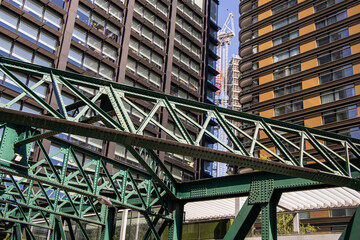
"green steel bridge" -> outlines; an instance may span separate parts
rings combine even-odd
[[[260,213],[262,239],[276,239],[276,206],[283,192],[339,186],[360,190],[360,140],[319,130],[304,127],[175,97],[94,78],[0,57],[0,70],[6,77],[6,81],[17,87],[18,92],[3,87],[1,92],[12,98],[0,98],[0,216],[2,230],[11,234],[10,239],[36,239],[32,231],[33,227],[49,229],[49,239],[66,239],[64,226],[65,222],[71,239],[75,239],[74,228],[76,224],[84,239],[91,239],[83,225],[89,223],[97,225],[101,230],[101,240],[114,239],[116,223],[116,215],[119,209],[132,209],[140,212],[149,226],[143,239],[160,239],[164,230],[168,229],[168,239],[182,239],[183,212],[184,204],[189,202],[240,196],[249,197],[223,239],[243,239]],[[218,162],[254,169],[253,173],[179,183],[171,174],[160,159],[160,155],[165,153]],[[71,134],[114,142],[121,145],[136,158],[141,167],[134,167],[63,139],[62,134]],[[357,210],[342,235],[340,239],[360,239],[360,211]],[[42,109],[42,115],[17,110],[20,101],[26,101]],[[211,123],[217,123],[226,134],[229,142],[222,142],[208,130]],[[171,130],[154,116],[166,111],[176,128]],[[202,146],[202,141],[206,137],[223,146],[226,151],[215,150]],[[51,97],[47,100],[37,94],[37,88],[46,83],[51,89]],[[61,93],[65,88],[78,99],[75,103],[67,105]],[[145,129],[150,127],[159,130],[163,138],[157,138],[144,135]],[[18,77],[19,73],[29,75],[36,80],[31,86]],[[129,106],[141,116],[141,121],[135,121],[129,111]],[[203,124],[199,124],[189,114],[204,117]],[[77,153],[85,154],[88,161],[81,161]],[[59,147],[55,150],[49,151],[50,142]],[[139,102],[145,103],[148,111],[140,107]],[[188,128],[195,129],[196,136],[189,133]],[[266,159],[259,158],[259,152],[267,155]]]

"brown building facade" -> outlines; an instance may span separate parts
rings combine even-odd
[[[192,1],[172,0],[16,0],[3,0],[0,5],[0,55],[15,59],[113,81],[128,85],[198,101],[213,102],[211,97],[217,88],[211,84],[217,73],[212,64],[218,58],[212,45],[217,46],[216,32],[219,28],[217,24],[217,0],[196,0]],[[133,156],[119,145],[85,137],[65,135],[61,137],[111,157],[123,160],[129,164],[138,164]],[[201,168],[194,159],[164,154],[162,158],[177,180],[194,179]],[[7,103],[19,90],[13,82],[1,75],[0,103]],[[22,102],[12,108],[33,113],[43,112],[34,102]],[[53,97],[51,86],[44,84],[34,90],[50,104]],[[135,124],[140,124],[145,117],[136,110],[127,105]],[[65,104],[71,104],[77,100],[66,88],[61,91]],[[166,113],[158,112],[155,117],[164,125],[173,126]],[[143,134],[156,137],[163,137],[158,128],[147,127]],[[26,75],[18,75],[20,79],[30,87],[35,81]],[[146,103],[139,101],[137,106],[147,114],[150,110]],[[90,95],[95,94],[84,87],[81,92]],[[203,117],[195,115],[191,118],[201,122]],[[51,152],[59,146],[48,144]],[[195,135],[194,129],[189,129]],[[87,156],[82,156],[84,162]]]

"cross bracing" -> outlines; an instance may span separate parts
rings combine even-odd
[[[184,201],[198,200],[214,197],[227,197],[239,194],[249,194],[249,200],[241,214],[258,213],[269,214],[270,223],[282,190],[276,187],[279,181],[278,174],[288,176],[294,184],[284,188],[288,190],[298,186],[296,181],[307,181],[316,186],[346,186],[356,190],[360,189],[358,177],[359,173],[360,140],[235,111],[171,96],[126,86],[111,82],[8,59],[0,58],[0,69],[7,78],[20,89],[17,93],[12,92],[12,99],[0,104],[2,136],[0,152],[3,193],[1,217],[5,222],[14,222],[13,232],[17,232],[17,225],[30,226],[40,221],[44,227],[61,230],[61,221],[76,220],[81,228],[81,221],[90,221],[85,218],[87,213],[96,214],[95,222],[103,227],[103,236],[111,236],[113,219],[108,217],[114,215],[114,208],[129,208],[142,212],[149,225],[149,233],[157,240],[161,234],[156,227],[160,218],[167,220],[161,226],[169,224],[173,239],[181,238],[181,214]],[[252,178],[246,183],[239,182],[233,183],[225,177],[223,186],[216,180],[211,180],[199,188],[193,187],[200,183],[191,182],[184,186],[176,181],[158,156],[163,152],[221,162],[271,173],[267,178]],[[60,139],[61,133],[79,135],[118,143],[124,146],[142,166],[142,170],[131,168],[117,160],[113,160]],[[15,104],[26,99],[42,109],[42,115],[17,111],[12,109]],[[210,121],[218,124],[228,137],[230,144],[224,143],[208,130]],[[52,87],[53,96],[48,101],[38,96],[35,89],[43,83]],[[223,146],[227,151],[218,151],[201,146],[202,140],[206,137]],[[24,84],[17,76],[19,72],[33,76],[38,82],[30,87]],[[75,95],[77,102],[66,106],[61,91],[65,89]],[[175,128],[170,129],[168,125],[161,123],[156,116],[167,111]],[[143,135],[147,128],[157,128],[166,138],[156,138]],[[50,153],[44,146],[45,141],[58,142],[61,147],[55,152]],[[78,151],[87,151],[92,160],[82,163],[75,156]],[[201,125],[192,116],[205,116]],[[228,236],[237,236],[236,224]],[[139,102],[146,103],[147,111],[139,107]],[[257,192],[264,188],[268,189],[266,196]],[[131,111],[136,112],[140,120],[135,121]],[[24,227],[27,233],[31,239],[30,227]],[[247,227],[238,221],[240,228]],[[53,233],[52,238],[62,237]],[[235,122],[243,124],[240,129]]]

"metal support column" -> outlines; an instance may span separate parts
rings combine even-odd
[[[354,214],[351,219],[344,231],[340,237],[339,240],[356,240],[360,239],[360,228],[359,230],[360,222],[360,206],[359,206]]]
[[[235,219],[232,225],[226,234],[224,239],[228,240],[233,239],[244,239],[250,230],[261,210],[262,214],[261,222],[262,238],[263,240],[272,239],[277,239],[276,230],[276,208],[281,196],[281,192],[276,191],[274,192],[274,179],[267,179],[265,180],[255,180],[251,182],[250,189],[250,193],[248,198]]]
[[[184,215],[184,203],[182,202],[173,202],[172,205],[174,222],[170,224],[169,228],[168,239],[171,240],[181,240],[182,238],[183,217]]]
[[[116,227],[116,220],[117,212],[117,208],[113,207],[108,207],[107,216],[105,219],[106,219],[105,225],[102,236],[102,240],[114,240],[114,236]]]
[[[296,234],[300,234],[300,222],[299,213],[297,212],[295,213],[294,214],[293,221],[293,225],[294,233]]]
[[[231,226],[227,232],[224,238],[224,240],[242,239],[244,239],[249,231],[250,231],[251,227],[255,221],[259,214],[261,210],[261,205],[259,204],[249,204],[249,199],[247,199]]]
[[[120,233],[120,240],[124,240],[126,239],[126,235],[127,225],[128,215],[129,209],[124,209],[122,213],[122,217]]]
[[[273,193],[269,202],[265,204],[262,204],[261,211],[261,226],[262,240],[276,240],[277,238],[277,218],[276,209],[281,196],[281,192],[275,192]]]

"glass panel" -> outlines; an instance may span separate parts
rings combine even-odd
[[[117,49],[113,47],[106,43],[104,43],[103,50],[103,54],[107,57],[111,59],[113,61],[115,61],[117,56]]]
[[[2,35],[0,35],[0,54],[6,57],[9,57],[11,46],[12,45],[12,41],[11,39],[6,37]]]
[[[34,62],[34,63],[42,66],[49,67],[53,67],[53,60],[42,55],[38,53],[35,55]]]
[[[13,49],[12,56],[14,58],[23,61],[27,62],[31,62],[32,61],[33,51],[31,49],[24,46],[23,45],[15,44]]]
[[[140,48],[140,56],[147,59],[148,60],[150,60],[151,50],[147,47],[146,47],[143,45],[141,45]]]
[[[7,11],[2,8],[0,8],[0,25],[10,30],[15,32],[15,31],[17,27],[18,18],[17,15],[12,14],[11,12]]]
[[[99,63],[95,58],[85,55],[83,67],[85,70],[90,71],[94,73],[97,73],[98,69]]]
[[[47,9],[45,13],[44,19],[44,23],[52,27],[57,30],[61,29],[60,28],[61,21],[62,17],[58,15],[58,14],[53,11]]]
[[[116,26],[108,22],[106,26],[106,31],[105,33],[106,37],[110,38],[111,39],[116,42],[117,42],[120,35],[119,30],[120,29]]]
[[[113,68],[110,67],[104,64],[100,64],[100,67],[99,72],[100,76],[101,76],[109,80],[113,80],[114,76],[114,72]]]
[[[92,16],[92,21],[91,26],[92,26],[99,31],[103,33],[105,28],[105,21],[100,15],[93,13]]]
[[[50,52],[54,53],[56,49],[57,41],[57,37],[42,30],[40,33],[40,35],[38,45]]]
[[[27,0],[25,1],[24,10],[25,10],[31,15],[40,20],[42,19],[43,9],[43,5],[35,1],[31,0]]]
[[[95,6],[96,5],[105,10],[106,12],[108,7],[108,2],[105,0],[96,0],[95,2]]]
[[[150,72],[150,83],[151,83],[155,86],[159,88],[161,84],[161,77],[157,74],[153,72]]]
[[[80,4],[78,7],[77,12],[77,18],[86,23],[87,24],[89,24],[90,18],[90,9],[87,8]]]
[[[91,34],[89,34],[87,42],[88,48],[96,52],[97,53],[101,53],[101,49],[102,41],[101,39]]]
[[[109,11],[109,13],[121,22],[122,22],[123,12],[121,9],[113,4],[110,4]]]
[[[87,31],[83,29],[78,26],[75,26],[73,31],[72,38],[73,39],[79,43],[83,45],[85,45]]]
[[[149,11],[145,10],[144,13],[144,18],[150,22],[150,23],[154,24],[154,20],[155,16]]]
[[[149,70],[149,69],[144,66],[140,64],[139,63],[137,70],[138,77],[139,76],[143,78],[143,79],[148,80]]]
[[[82,61],[82,53],[83,55],[82,51],[79,50],[75,48],[70,48],[68,59],[69,62],[79,67],[81,67]]]
[[[24,21],[20,21],[18,32],[19,35],[30,41],[34,43],[36,43],[36,42],[38,35],[38,27],[28,22]]]

